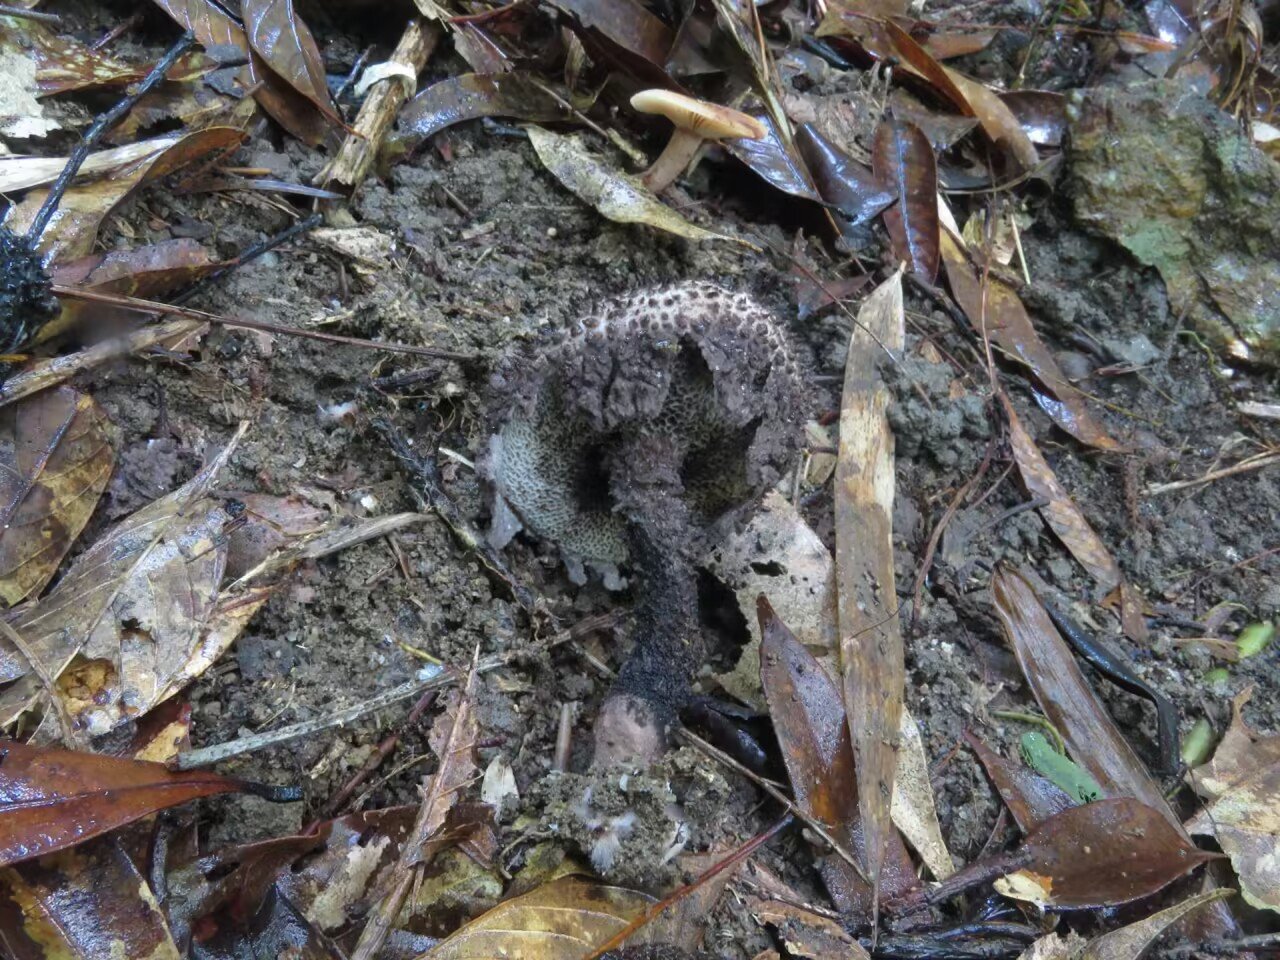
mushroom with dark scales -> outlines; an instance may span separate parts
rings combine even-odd
[[[522,345],[504,356],[495,370],[488,402],[496,427],[478,466],[493,490],[492,544],[501,549],[521,529],[557,545],[575,583],[595,572],[610,589],[622,588],[624,568],[636,581],[635,643],[595,723],[595,763],[653,759],[664,751],[669,729],[689,696],[692,674],[703,658],[697,621],[696,564],[790,468],[802,437],[803,383],[795,356],[776,320],[751,298],[707,283],[691,283],[636,295],[610,304],[558,335],[552,344]]]
[[[659,193],[674,182],[696,157],[704,141],[728,139],[764,139],[769,132],[763,123],[746,113],[663,89],[648,89],[636,93],[631,99],[631,106],[640,113],[661,115],[672,121],[676,127],[663,151],[641,178],[650,191]]]

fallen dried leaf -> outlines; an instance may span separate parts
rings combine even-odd
[[[328,88],[323,58],[311,32],[296,10],[293,0],[245,0],[240,9],[248,45],[272,71],[313,104],[328,120],[342,123]]]
[[[91,397],[62,386],[0,409],[0,599],[10,606],[43,589],[86,524],[109,480],[115,462],[106,417]]]
[[[59,129],[59,123],[45,114],[43,106],[37,98],[38,90],[35,61],[19,49],[13,49],[6,42],[0,49],[0,135],[21,139],[45,136]]]
[[[1235,892],[1229,889],[1217,889],[1196,895],[1145,918],[1092,939],[1078,955],[1078,960],[1141,960],[1149,948],[1168,928],[1188,914],[1207,904],[1223,900]]]
[[[617,933],[654,902],[652,898],[640,892],[592,882],[571,876],[552,881],[522,896],[506,901],[458,930],[422,956],[418,960],[491,960],[496,956],[526,957],[530,960],[578,960]],[[640,945],[645,939],[643,931],[629,941],[629,945]]]
[[[1021,764],[1015,764],[1000,757],[970,732],[966,731],[965,736],[1023,833],[1028,833],[1049,818],[1077,803],[1060,787]]]
[[[939,233],[937,168],[932,146],[922,131],[912,123],[896,119],[882,121],[876,129],[872,155],[874,177],[891,188],[898,202],[883,211],[883,220],[897,259],[908,263],[912,271],[929,284],[935,281],[939,266]]]
[[[788,955],[816,960],[839,957],[849,960],[870,960],[866,950],[837,922],[789,903],[754,899],[750,903],[750,912],[758,922],[774,927],[787,950]]]
[[[904,653],[900,628],[893,558],[894,440],[885,413],[890,396],[875,367],[885,351],[900,354],[905,339],[901,267],[865,299],[852,332],[844,380],[834,495],[838,613],[843,692],[853,744],[862,824],[866,834],[867,871],[873,885],[873,908],[879,895],[881,861],[894,834],[890,815],[905,678]]]
[[[396,143],[411,151],[423,141],[456,123],[483,117],[501,116],[540,122],[568,119],[567,109],[547,91],[534,73],[527,71],[511,71],[492,75],[469,73],[450,77],[433,84],[420,92],[406,104],[399,118],[399,132]]]
[[[56,749],[35,747],[15,741],[0,741],[0,866],[8,866],[79,844],[157,811],[201,797],[231,792],[263,792],[263,788],[249,782],[204,771],[171,772],[162,764]],[[276,799],[293,798],[291,794],[280,794]]]
[[[955,872],[955,866],[941,832],[929,772],[929,765],[920,728],[908,710],[903,707],[900,734],[900,748],[891,809],[892,820],[937,880],[944,880]]]
[[[1199,795],[1212,800],[1222,795],[1234,785],[1255,772],[1280,762],[1280,735],[1261,734],[1245,721],[1242,708],[1252,699],[1254,689],[1251,685],[1233,698],[1231,723],[1210,760],[1189,772],[1188,780]]]
[[[608,219],[620,223],[638,223],[697,241],[714,239],[728,240],[751,246],[736,238],[712,232],[693,224],[665,205],[634,177],[609,167],[598,158],[589,152],[579,136],[554,134],[539,127],[531,126],[526,128],[534,149],[542,163],[567,189]]]

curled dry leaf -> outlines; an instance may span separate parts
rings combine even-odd
[[[108,482],[115,462],[106,417],[91,397],[62,386],[0,409],[0,598],[9,606],[43,589],[86,524]]]
[[[574,875],[552,881],[524,895],[504,902],[461,928],[423,955],[418,960],[491,960],[495,957],[521,956],[543,960],[578,960],[619,932],[654,902],[645,893],[588,881]],[[645,937],[643,930],[628,941],[628,945],[643,944]]]
[[[527,71],[512,71],[493,75],[472,73],[457,75],[435,83],[420,92],[406,104],[399,118],[398,144],[409,150],[455,123],[485,117],[500,116],[540,122],[568,119],[567,109],[542,86],[535,74]]]
[[[1035,330],[1020,298],[1012,287],[990,274],[983,275],[971,261],[963,243],[946,230],[941,232],[941,256],[953,296],[980,337],[988,338],[1010,358],[1027,366],[1039,382],[1051,395],[1036,391],[1037,402],[1060,427],[1083,443],[1105,450],[1119,451],[1123,448],[1096,419],[1087,407],[1084,396],[1069,380]]]
[[[1264,735],[1245,722],[1242,709],[1252,698],[1254,687],[1250,686],[1233,698],[1231,723],[1210,760],[1191,771],[1187,777],[1198,795],[1211,800],[1220,797],[1234,785],[1253,773],[1280,763],[1280,735]]]
[[[60,960],[99,960],[110,957],[146,958],[150,960],[178,960],[182,956],[172,937],[164,915],[144,877],[118,844],[106,838],[75,849],[62,850],[34,861],[0,869],[0,927],[7,954],[16,958],[56,958]]]
[[[936,161],[932,146],[922,131],[911,122],[893,119],[882,121],[875,131],[872,157],[874,177],[897,194],[897,203],[884,210],[883,219],[897,259],[908,263],[912,271],[931,285],[936,278],[939,266],[940,243],[937,193],[938,189]]]
[[[154,152],[100,180],[74,185],[64,195],[57,209],[40,239],[39,249],[56,261],[88,255],[92,250],[99,226],[104,218],[130,195],[143,186],[211,154],[233,150],[244,138],[243,131],[227,127],[213,127],[183,135],[177,139],[161,138],[152,142],[158,147]],[[10,211],[4,225],[16,232],[25,232],[48,191],[38,190],[30,193]]]
[[[867,960],[869,956],[864,948],[836,921],[786,902],[753,898],[748,908],[758,922],[774,928],[790,956],[820,960],[837,957],[847,960]]]
[[[866,836],[868,874],[878,895],[881,860],[894,834],[890,813],[905,683],[904,652],[895,585],[892,521],[895,486],[894,441],[886,416],[890,395],[876,368],[885,351],[900,355],[905,337],[901,267],[864,300],[851,336],[843,387],[834,497],[838,615],[843,694],[853,741],[861,817]]]
[[[766,599],[760,597],[758,615],[763,638],[761,648],[761,680],[797,805],[829,828],[831,836],[862,861],[866,862],[866,847],[849,726],[839,688],[814,657],[776,615]],[[844,859],[832,853],[821,860],[820,871],[834,903],[843,911],[865,919],[873,913],[872,888]],[[881,878],[881,894],[888,900],[905,894],[918,885],[909,856],[896,832],[889,828]]]
[[[1109,591],[1121,582],[1122,574],[1116,561],[1057,477],[1030,435],[1025,429],[1006,396],[1000,393],[1009,425],[1010,446],[1024,484],[1031,496],[1048,501],[1040,509],[1046,521],[1069,551],[1097,582],[1102,592]]]
[[[170,772],[163,764],[56,749],[35,747],[14,741],[0,741],[0,866],[8,866],[79,844],[157,811],[201,797],[231,792],[263,792],[262,788],[246,781],[203,771]],[[296,799],[293,795],[277,794],[274,799]]]
[[[1235,892],[1228,889],[1217,889],[1196,895],[1145,918],[1090,940],[1083,950],[1079,952],[1077,960],[1141,960],[1155,941],[1174,924],[1190,913],[1208,904],[1223,900]]]
[[[637,223],[697,241],[714,239],[734,241],[749,246],[743,241],[698,227],[664,204],[635,177],[612,168],[590,153],[579,136],[555,134],[531,125],[526,130],[540,161],[568,190],[608,219],[620,223]]]

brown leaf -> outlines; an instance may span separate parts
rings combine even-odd
[[[203,771],[171,772],[162,764],[56,749],[35,747],[15,741],[0,741],[0,866],[6,866],[79,844],[157,811],[204,796],[258,789],[248,782]]]
[[[175,141],[170,138],[159,138],[155,142],[160,149],[145,158],[100,180],[74,185],[64,195],[51,221],[40,238],[39,249],[55,261],[84,256],[91,253],[101,221],[130,195],[143,186],[212,153],[232,151],[244,138],[243,131],[226,127],[215,127],[183,135]],[[34,189],[9,214],[4,225],[16,232],[25,232],[48,191]]]
[[[115,462],[105,415],[91,397],[62,386],[0,409],[0,598],[9,606],[43,589],[86,524],[108,482]]]
[[[895,485],[893,436],[885,414],[890,396],[876,369],[884,351],[899,355],[905,342],[901,267],[865,299],[853,328],[844,379],[834,496],[838,612],[844,697],[853,741],[861,817],[866,836],[867,871],[877,895],[880,887],[880,866],[894,832],[890,814],[905,682],[904,654],[895,585],[892,522]]]
[[[675,38],[671,28],[635,0],[553,0],[554,6],[577,20],[584,29],[598,32],[626,52],[664,70]]]
[[[897,259],[908,263],[912,271],[931,285],[936,278],[939,265],[939,223],[937,203],[937,168],[933,149],[924,133],[911,122],[899,120],[885,120],[880,123],[875,132],[872,156],[874,177],[897,195],[898,202],[884,210],[883,219]]]
[[[526,957],[538,960],[579,960],[621,930],[653,902],[652,898],[640,892],[593,882],[571,876],[552,881],[522,896],[506,901],[467,924],[421,956],[418,960],[490,960],[495,957]],[[628,946],[642,944],[645,937],[643,930],[628,941]]]
[[[930,891],[925,901],[934,904],[993,879],[998,892],[1051,909],[1079,909],[1115,906],[1150,896],[1203,863],[1219,856],[1196,848],[1176,824],[1158,810],[1127,796],[1071,807],[1051,817],[1029,833],[1020,848],[969,865]]]
[[[989,47],[998,32],[993,28],[946,32],[930,32],[922,43],[923,48],[936,60],[946,60],[979,52]]]
[[[217,472],[233,450],[239,435],[206,468],[181,488],[132,514],[86,550],[47,597],[22,611],[12,624],[51,675],[58,675],[78,652],[87,659],[108,661],[120,683],[120,696],[97,704],[83,717],[93,733],[103,733],[130,716],[137,716],[173,692],[171,687],[215,623],[214,612],[227,552],[223,528],[232,519],[222,503],[206,497]],[[11,680],[28,674],[28,659],[7,641],[0,641],[0,679]],[[7,723],[26,708],[30,693],[18,683],[0,694],[0,723]]]
[[[1098,583],[1104,593],[1121,583],[1122,574],[1116,561],[1057,477],[1032,438],[1022,425],[1006,396],[1002,392],[1001,397],[1009,424],[1010,445],[1025,486],[1033,498],[1044,498],[1048,502],[1040,509],[1046,521],[1071,553]]]
[[[967,730],[964,737],[979,759],[1023,833],[1028,833],[1050,817],[1076,804],[1066,792],[1056,785],[1023,765],[1008,761],[998,755]]]
[[[758,176],[775,188],[790,195],[816,201],[821,199],[802,160],[796,153],[794,145],[790,145],[779,135],[775,122],[765,113],[756,110],[753,115],[767,129],[767,135],[759,140],[740,138],[726,140],[722,144],[726,151],[741,161]]]
[[[1043,823],[1028,835],[1019,852],[1020,873],[1031,876],[1047,893],[1046,906],[1067,909],[1113,906],[1149,896],[1216,855],[1197,848],[1157,810],[1130,797],[1102,800],[1065,810]]]
[[[118,844],[106,839],[74,849],[63,850],[28,863],[0,869],[0,927],[6,931],[1,937],[12,960],[99,960],[110,957],[146,958],[150,960],[178,960],[182,956],[171,935],[163,913],[143,876]]]
[[[864,948],[838,923],[828,918],[783,901],[770,901],[753,898],[748,909],[758,922],[774,927],[790,956],[820,960],[839,957],[849,960],[866,960],[869,956]]]
[[[1015,116],[1030,140],[1035,144],[1043,146],[1060,147],[1064,138],[1067,125],[1066,98],[1064,94],[1055,91],[1039,90],[1016,90],[999,93],[1000,98]]]
[[[812,176],[822,199],[833,206],[852,225],[858,225],[871,219],[894,202],[895,191],[876,178],[870,169],[857,162],[813,125],[805,123],[796,130],[796,145]]]
[[[1027,580],[1013,570],[1001,569],[992,577],[992,591],[996,610],[1006,637],[1041,709],[1063,736],[1071,756],[1095,778],[1106,796],[1134,796],[1163,813],[1170,822],[1180,828],[1180,822],[1164,800],[1162,791],[1117,728],[1084,677],[1074,657]]]
[[[865,839],[859,807],[858,784],[845,708],[838,687],[820,664],[777,616],[763,595],[757,603],[761,633],[761,681],[797,805],[829,828],[830,836],[865,863],[866,859]],[[841,911],[864,919],[872,914],[871,886],[839,855],[828,855],[820,862],[820,871],[833,901]],[[882,895],[887,899],[898,898],[918,885],[909,856],[896,831],[890,829],[882,874]]]
[[[241,11],[248,44],[270,69],[310,102],[331,121],[342,123],[328,88],[323,57],[309,28],[296,11],[293,0],[244,0]]]
[[[1196,895],[1145,918],[1092,939],[1077,956],[1077,960],[1141,960],[1155,941],[1184,916],[1208,904],[1225,899],[1234,892],[1228,889],[1217,889]]]
[[[36,78],[41,95],[46,96],[88,89],[126,85],[142,79],[148,71],[148,66],[131,64],[113,57],[107,53],[93,49],[70,36],[58,35],[49,30],[38,29],[29,31],[37,67]]]
[[[1250,686],[1233,698],[1231,723],[1210,760],[1189,772],[1188,780],[1199,795],[1211,800],[1217,798],[1246,777],[1260,770],[1280,763],[1280,734],[1263,735],[1244,720],[1243,708],[1251,700],[1254,688]]]
[[[399,118],[398,142],[411,151],[424,140],[456,123],[481,117],[504,116],[529,121],[553,121],[567,119],[566,110],[541,86],[536,74],[526,71],[511,71],[497,75],[461,74],[437,82],[418,93],[405,106]]]
[[[1082,442],[1100,449],[1118,451],[1124,449],[1092,415],[1081,392],[1071,383],[1035,330],[1023,304],[1014,289],[990,274],[982,276],[971,261],[962,243],[946,229],[941,234],[941,254],[952,294],[979,336],[990,339],[1006,356],[1027,366],[1051,395],[1036,391],[1037,402],[1061,428]]]

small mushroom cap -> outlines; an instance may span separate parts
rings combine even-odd
[[[756,140],[763,139],[768,133],[767,128],[755,118],[738,110],[696,99],[666,89],[648,89],[636,93],[631,99],[631,105],[637,112],[666,116],[680,129],[711,140],[741,138]]]

